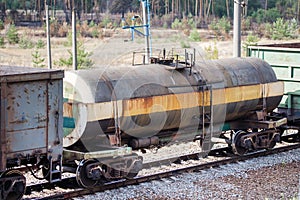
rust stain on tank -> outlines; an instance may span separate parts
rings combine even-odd
[[[146,98],[139,98],[127,100],[126,99],[123,103],[124,108],[126,113],[130,115],[135,115],[137,113],[144,113],[149,111],[153,105],[153,99],[152,97],[148,97]]]
[[[129,105],[129,110],[136,109],[146,109],[150,107],[152,107],[153,103],[153,101],[152,97],[147,97],[149,98],[142,98],[132,99],[128,101]]]

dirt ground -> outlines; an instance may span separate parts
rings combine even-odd
[[[131,33],[127,30],[118,29],[120,30],[115,31],[112,37],[102,39],[88,38],[80,39],[84,46],[85,50],[92,53],[91,58],[94,61],[95,67],[102,65],[107,65],[118,62],[125,63],[132,63],[132,51],[142,51],[145,46],[143,37],[136,36],[132,42],[131,37]],[[167,50],[173,48],[180,48],[184,42],[184,44],[196,49],[198,53],[198,59],[205,59],[205,48],[217,46],[219,54],[219,58],[230,57],[232,56],[232,40],[222,41],[217,41],[213,39],[206,39],[200,42],[191,42],[181,31],[171,30],[152,30],[152,41],[151,39],[153,53],[160,49],[166,48]],[[35,49],[22,49],[17,45],[6,45],[6,48],[0,48],[0,65],[25,66],[32,66],[32,54]],[[53,63],[61,58],[66,58],[70,56],[68,52],[72,47],[67,47],[63,44],[68,40],[65,38],[51,38],[51,43],[52,59]],[[45,58],[44,64],[47,64],[47,50],[46,47],[39,50],[41,57]],[[34,37],[29,37],[29,40],[36,41],[41,38],[46,44],[46,38]],[[210,34],[206,31],[200,31],[201,38],[205,38]]]
[[[132,55],[134,51],[143,51],[145,45],[144,38],[136,35],[133,42],[131,39],[131,34],[129,30],[117,29],[119,30],[115,30],[112,37],[107,37],[103,39],[87,38],[79,39],[83,43],[85,51],[93,53],[90,58],[94,61],[94,67],[119,63],[128,64],[132,63]],[[218,58],[225,58],[232,57],[233,47],[233,42],[231,38],[223,41],[216,40],[211,32],[207,30],[199,30],[201,41],[199,42],[192,42],[182,31],[174,30],[170,30],[152,29],[151,32],[152,37],[151,42],[153,55],[164,48],[168,51],[174,48],[182,48],[183,45],[196,49],[196,59],[205,59],[208,52],[206,49],[210,47],[218,49]],[[0,65],[25,66],[33,66],[32,60],[33,60],[32,54],[35,50],[33,49],[22,49],[17,45],[6,45],[6,48],[0,48]],[[63,44],[67,42],[67,38],[51,38],[52,63],[54,63],[53,68],[62,68],[55,66],[55,62],[62,58],[68,58],[70,55],[68,51],[71,51],[71,47],[67,47]],[[42,58],[45,58],[44,64],[47,65],[47,49],[45,48],[38,50]],[[281,43],[287,41],[273,41],[265,39],[261,39],[259,43],[263,44],[272,43]],[[46,44],[46,38],[28,36],[31,41],[36,41],[41,38]],[[242,50],[242,56],[246,56],[244,50]],[[31,30],[31,33],[37,31],[41,31],[39,30]],[[28,31],[23,31],[23,34],[28,34]],[[35,36],[39,34],[31,34]]]

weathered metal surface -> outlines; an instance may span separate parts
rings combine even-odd
[[[96,149],[92,152],[88,152],[78,151],[73,150],[65,149],[63,153],[64,157],[64,161],[66,161],[71,160],[69,161],[78,160],[97,159],[106,158],[110,157],[111,158],[121,156],[130,155],[132,154],[132,150],[131,147],[123,147],[117,148],[111,147],[101,148],[101,147]]]
[[[275,129],[281,126],[286,124],[287,122],[287,118],[282,118],[282,119],[274,121],[262,121],[246,120],[236,121],[232,123],[230,128],[233,129],[246,129],[251,128],[256,129],[254,128],[265,129]]]
[[[47,69],[35,68],[22,67],[12,66],[6,66],[0,65],[0,82],[19,82],[26,81],[52,79],[59,79],[63,78],[64,75],[63,75],[62,71],[58,71],[50,73]]]
[[[47,86],[48,96],[47,104],[48,106],[48,125],[47,123],[48,131],[48,152],[52,155],[55,160],[59,159],[59,156],[62,155],[63,133],[63,84],[62,77],[59,79],[53,79],[49,81]],[[49,148],[51,148],[50,152]]]
[[[263,59],[270,63],[278,78],[280,80],[284,81],[284,96],[279,106],[279,111],[287,114],[289,122],[290,121],[300,120],[300,89],[299,91],[300,85],[300,43],[286,43],[284,44],[270,44],[266,45],[252,46],[248,47],[247,51],[247,55],[253,57],[258,57]]]
[[[265,45],[253,46],[249,46],[247,50],[247,56],[261,58],[269,63],[272,67],[277,76],[278,80],[281,80],[285,82],[285,90],[284,88],[285,95],[281,102],[283,107],[286,102],[288,93],[297,91],[300,87],[300,43],[289,43],[285,44],[275,44]]]
[[[109,119],[113,118],[113,110],[114,104],[123,109],[122,116],[127,117],[170,111],[186,109],[202,106],[209,106],[210,102],[209,93],[210,92],[206,91],[202,93],[196,92],[164,95],[158,96],[140,98],[121,100],[116,101],[118,102],[111,102],[85,103],[64,103],[64,115],[66,119],[66,124],[68,122],[71,127],[75,126],[73,119],[76,117],[74,110],[85,110],[88,114],[86,120],[90,122],[92,121]],[[249,101],[258,99],[262,97],[262,93],[265,92],[267,97],[274,97],[282,95],[283,86],[283,82],[272,82],[274,83],[269,83],[257,85],[252,85],[219,89],[214,89],[212,96],[219,96],[224,95],[224,98],[215,98],[212,103],[216,105],[235,103],[243,101]],[[268,112],[275,108],[268,106]],[[203,94],[204,96],[204,101],[201,101]],[[156,107],[153,105],[162,105]],[[198,102],[194,100],[198,98]],[[102,111],[100,112],[93,112],[95,111]]]
[[[64,142],[64,146],[70,146],[86,135],[114,134],[118,127],[128,135],[141,138],[153,136],[164,130],[177,129],[183,136],[186,129],[197,131],[202,122],[200,118],[203,111],[208,112],[211,104],[214,108],[214,122],[223,122],[240,118],[247,117],[250,112],[256,109],[270,111],[277,107],[283,93],[283,85],[277,79],[271,67],[265,62],[260,59],[252,58],[240,58],[238,59],[224,59],[216,61],[207,61],[197,63],[192,70],[183,68],[179,70],[161,65],[129,66],[112,66],[108,68],[99,70],[70,72],[66,74],[64,93],[67,99],[64,116],[68,120],[73,119],[75,127],[67,133]],[[212,92],[207,88],[212,87]]]
[[[62,125],[63,121],[62,116],[62,85],[63,71],[59,70],[48,70],[32,68],[0,66],[0,73],[1,95],[1,159],[1,166],[0,170],[4,170],[6,166],[5,162],[10,159],[27,159],[30,157],[39,157],[43,154],[47,157],[51,155],[55,162],[62,154]]]
[[[6,119],[5,115],[0,114],[1,125],[0,130],[1,130],[0,137],[0,154],[1,158],[0,167],[0,171],[5,170],[6,168],[7,161],[6,160],[7,145],[6,144],[7,139],[6,138]],[[1,102],[0,106],[1,113],[6,113],[6,103],[7,103],[4,98],[2,101],[2,98],[1,98]],[[2,97],[5,97],[6,95],[6,91],[7,87],[6,83],[2,83],[1,86],[0,91],[1,89],[1,97]]]

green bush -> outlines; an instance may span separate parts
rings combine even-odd
[[[214,31],[218,36],[220,32],[219,29],[218,24],[215,18],[209,25],[209,29]]]
[[[243,43],[243,47],[246,52],[248,47],[248,46],[252,46],[257,45],[258,41],[260,40],[258,36],[257,35],[249,34],[246,39],[247,40]]]
[[[4,27],[4,23],[1,19],[0,22],[0,30],[2,30],[6,27]]]
[[[171,28],[174,29],[179,29],[182,27],[182,23],[181,22],[177,17],[171,25]]]
[[[209,26],[210,29],[214,31],[214,32],[217,37],[221,36],[228,37],[230,29],[231,29],[231,25],[229,20],[225,17],[223,16],[222,18],[217,21],[216,19],[213,20]]]
[[[184,19],[180,20],[177,18],[175,19],[171,25],[172,30],[173,29],[186,30],[190,30],[195,28],[196,26],[194,21],[192,15],[189,15],[189,17]]]
[[[90,29],[91,28],[96,26],[96,24],[93,19],[89,24]]]
[[[66,43],[65,41],[63,45],[66,47],[71,47],[72,45],[72,32],[69,32],[67,35],[67,39]]]
[[[198,33],[197,29],[193,29],[191,33],[190,34],[189,38],[193,41],[197,42],[201,41],[201,38],[199,32]]]
[[[193,16],[190,12],[188,16],[188,23],[187,21],[188,25],[192,28],[195,28],[196,26],[194,21]]]
[[[252,18],[259,24],[267,22],[272,23],[276,20],[276,19],[281,17],[281,15],[278,9],[276,8],[272,8],[267,10],[263,9],[259,9],[255,12],[252,14]]]
[[[216,48],[216,44],[215,42],[213,48],[210,44],[208,47],[205,47],[206,57],[205,55],[206,59],[215,60],[213,59],[218,59],[218,52],[219,54],[217,47]]]
[[[118,24],[113,21],[112,20],[111,16],[107,16],[107,14],[103,19],[100,24],[101,27],[109,29],[112,29],[118,26]]]
[[[8,29],[7,34],[6,34],[8,42],[11,44],[17,44],[19,41],[19,36],[17,32],[17,30],[14,24],[11,24]]]
[[[93,65],[94,64],[92,60],[89,58],[92,54],[93,53],[86,52],[84,48],[82,43],[78,43],[77,48],[77,65],[78,69],[84,69],[91,68]],[[73,65],[73,55],[71,51],[69,49],[68,52],[70,56],[71,57],[64,59],[66,58],[60,58],[58,62],[54,63],[60,66],[65,66],[69,67]]]
[[[97,28],[93,28],[95,29],[92,29],[91,34],[92,37],[95,38],[99,38],[100,34],[100,33]]]
[[[0,36],[0,48],[4,48],[5,43],[4,38],[5,37]]]
[[[40,49],[44,48],[46,44],[40,39],[39,39],[36,44],[36,48],[39,49]]]
[[[180,43],[181,48],[190,48],[190,44],[187,42],[183,40],[181,40]]]
[[[230,22],[227,18],[223,16],[218,22],[218,23],[219,28],[224,32],[222,33],[228,34],[231,28],[231,26]]]
[[[296,38],[298,35],[297,30],[298,32],[298,25],[296,19],[284,21],[282,18],[278,18],[273,24],[266,25],[266,29],[268,33],[268,34],[266,35],[272,39],[276,40],[289,39]]]
[[[32,49],[34,47],[34,43],[28,38],[24,36],[22,37],[21,38],[19,42],[19,47],[23,49]]]

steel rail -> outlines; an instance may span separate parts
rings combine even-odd
[[[190,172],[196,172],[202,170],[220,166],[223,165],[243,161],[250,159],[279,153],[284,152],[295,149],[300,148],[300,144],[298,142],[297,144],[287,145],[288,146],[278,147],[267,151],[265,150],[257,152],[250,153],[243,156],[231,155],[231,157],[216,161],[209,162],[200,164],[171,170],[166,172],[161,172],[154,174],[144,176],[126,180],[122,180],[106,183],[102,185],[96,186],[97,187],[87,189],[83,188],[77,188],[71,191],[65,193],[57,194],[41,198],[39,198],[40,200],[61,199],[70,199],[76,197],[87,195],[95,194],[95,193],[127,186],[132,185],[136,185],[142,183],[161,179],[170,177],[179,174]],[[76,185],[75,178],[74,180],[71,179],[67,180],[72,182]],[[66,183],[59,183],[55,186],[63,185]],[[181,157],[183,161],[186,158]],[[192,154],[187,156],[193,157]]]

